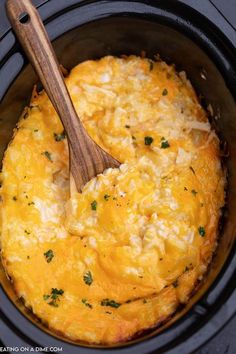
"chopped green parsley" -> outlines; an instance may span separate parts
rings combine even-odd
[[[144,139],[145,146],[146,145],[148,146],[152,144],[154,139],[151,137],[150,136],[146,136]]]
[[[201,225],[198,229],[199,235],[203,237],[205,236],[205,228],[202,226]]]
[[[56,298],[60,295],[63,295],[64,293],[65,292],[61,289],[58,290],[57,288],[52,288],[51,293],[51,297],[54,299],[58,299]]]
[[[101,302],[101,306],[109,306],[114,308],[118,308],[122,305],[121,304],[116,302],[116,301],[108,299],[103,299]]]
[[[64,130],[63,132],[59,134],[55,133],[54,134],[54,138],[56,142],[59,142],[65,139],[66,138],[66,134]]]
[[[89,271],[88,271],[84,274],[83,279],[85,283],[86,284],[90,286],[92,284],[93,280],[92,273]]]
[[[60,295],[61,297],[64,293],[64,291],[65,290],[54,288],[51,289],[51,294],[47,294],[43,295],[43,298],[46,302],[47,300],[48,305],[55,307],[58,307],[59,304],[58,303],[60,300]],[[49,300],[51,301],[48,301]]]
[[[43,156],[44,154],[46,158],[51,162],[53,161],[51,155],[51,153],[47,151],[44,151],[42,154]]]
[[[54,252],[50,249],[48,251],[44,253],[44,255],[46,259],[47,263],[50,263],[52,260],[54,256]]]
[[[163,149],[171,147],[170,146],[169,141],[168,143],[168,139],[167,141],[163,136],[161,139],[161,146],[159,146]]]
[[[97,202],[95,199],[91,204],[91,209],[95,211],[97,210]]]
[[[84,305],[92,309],[93,306],[84,298],[81,300]]]
[[[191,193],[195,196],[196,196],[197,192],[196,190],[195,192],[194,188],[192,191],[191,189]]]

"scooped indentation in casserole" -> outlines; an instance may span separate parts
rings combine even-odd
[[[86,184],[82,193],[69,193],[68,147],[62,125],[45,92],[33,95],[30,106],[25,109],[4,158],[2,174],[1,203],[1,230],[2,258],[6,270],[13,282],[17,295],[23,298],[27,306],[52,329],[71,339],[95,343],[110,344],[128,340],[141,331],[156,326],[173,314],[181,303],[186,303],[197,284],[206,271],[216,245],[220,209],[224,204],[224,191],[225,177],[220,163],[218,138],[212,129],[191,85],[183,73],[178,74],[173,67],[162,61],[157,62],[133,56],[121,59],[109,56],[97,61],[87,61],[74,68],[66,80],[67,85],[78,114],[91,137],[103,148],[122,163],[119,169],[109,169]]]

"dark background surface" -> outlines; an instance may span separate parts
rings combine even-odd
[[[221,13],[234,28],[235,30],[236,28],[236,0],[210,0],[218,9]],[[206,1],[204,0],[199,0],[202,1]]]
[[[234,317],[218,334],[200,349],[193,354],[236,354],[236,317]],[[236,0],[210,0],[218,9],[221,13],[227,20],[231,24],[234,29],[236,29]],[[0,0],[0,36],[4,33],[2,29],[6,29],[8,26],[7,20],[5,16],[4,4],[5,0]],[[0,338],[4,341],[4,334],[0,332]],[[34,2],[35,4],[44,2],[36,0]],[[195,0],[204,2],[205,0]],[[0,346],[2,345],[0,341]],[[64,354],[69,354],[68,352]]]
[[[234,317],[217,335],[199,350],[194,353],[195,354],[236,354],[236,317]]]

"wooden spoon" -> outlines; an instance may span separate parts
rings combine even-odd
[[[40,79],[51,101],[61,120],[67,135],[69,144],[70,160],[70,168],[77,190],[80,191],[85,183],[98,174],[103,172],[106,168],[113,167],[119,167],[120,163],[101,148],[89,137],[80,120],[75,110],[67,89],[54,51],[38,12],[30,0],[6,0],[7,13],[13,28],[23,48]]]

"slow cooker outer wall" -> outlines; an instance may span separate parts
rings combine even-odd
[[[137,10],[134,5],[131,13],[127,12],[136,2],[118,1],[96,2],[96,7],[89,8],[94,2],[88,2],[83,6],[71,8],[70,11],[51,18],[48,22],[47,29],[54,38],[73,28],[78,27],[56,40],[54,44],[60,60],[66,68],[70,68],[82,60],[99,57],[108,54],[140,54],[141,50],[146,50],[149,57],[158,51],[165,60],[176,63],[179,69],[185,69],[199,93],[203,93],[206,99],[221,116],[216,123],[228,142],[231,152],[231,157],[229,161],[229,213],[226,225],[225,231],[220,240],[220,250],[215,257],[212,269],[203,287],[187,307],[190,308],[194,303],[209,287],[220,270],[233,243],[235,230],[234,214],[236,201],[233,192],[235,188],[234,174],[236,161],[235,146],[235,134],[236,130],[235,117],[236,110],[233,96],[236,92],[230,92],[225,83],[232,85],[232,64],[231,59],[225,62],[224,57],[211,48],[206,49],[204,39],[191,33],[193,24],[188,34],[194,38],[196,42],[206,50],[211,57],[217,62],[218,69],[199,47],[181,33],[187,29],[176,16],[168,17],[168,12],[159,11],[158,6],[151,6],[148,13],[146,4],[137,2]],[[193,309],[184,317],[180,319],[155,338],[151,338],[152,334],[147,336],[144,342],[134,343],[129,347],[119,347],[119,352],[127,353],[134,350],[140,353],[155,352],[158,348],[160,353],[187,353],[194,350],[218,329],[219,325],[214,324],[213,312],[216,311],[224,323],[229,317],[222,308],[230,306],[231,312],[235,311],[236,305],[230,288],[223,290],[225,286],[235,286],[232,280],[236,260],[230,256],[219,276],[209,291]],[[23,60],[21,49],[16,45],[9,55],[9,60],[13,59],[8,68],[7,72],[13,83],[7,93],[1,105],[1,116],[3,120],[0,127],[0,134],[4,131],[3,138],[8,137],[5,143],[9,141],[13,128],[23,107],[26,103],[25,98],[29,96],[35,77],[30,67],[26,67],[21,71]],[[50,345],[63,345],[65,352],[72,354],[77,351],[77,347],[54,338],[38,329],[25,318],[21,314],[8,299],[3,289],[0,294],[0,306],[6,317],[6,322],[12,327],[15,332],[18,327],[18,335],[25,337],[27,342],[31,340],[41,346]],[[20,76],[15,80],[15,72],[11,71],[15,64],[19,65]],[[80,347],[79,352],[93,353],[93,349]],[[5,290],[12,299],[13,295],[5,280]],[[217,50],[221,52],[224,47],[221,36]],[[192,18],[193,13],[184,7],[187,18]],[[208,80],[203,80],[200,75],[203,68]],[[206,319],[211,319],[211,328],[207,328]],[[225,46],[229,58],[232,49]],[[106,19],[89,22],[100,17],[106,17]],[[180,34],[169,27],[179,28]],[[110,5],[109,15],[106,4]],[[115,348],[107,351],[112,353]],[[224,74],[225,81],[220,73]],[[145,16],[139,13],[145,12]]]

